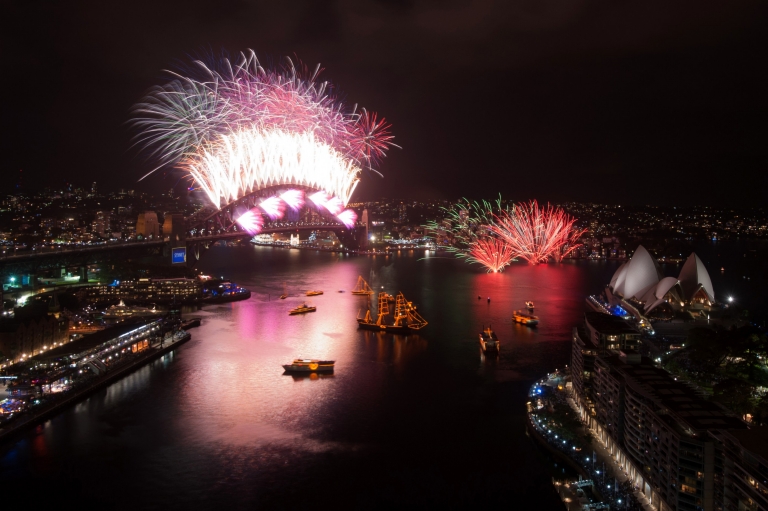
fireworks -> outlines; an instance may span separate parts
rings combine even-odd
[[[337,215],[337,219],[348,228],[352,228],[357,220],[357,215],[354,210],[349,209],[343,211]]]
[[[254,209],[248,211],[236,219],[236,222],[247,232],[253,235],[257,234],[260,231],[263,224],[263,217]]]
[[[208,65],[198,61],[190,73],[172,73],[173,78],[169,83],[154,88],[134,109],[134,123],[141,131],[137,140],[160,160],[160,167],[171,164],[189,173],[217,208],[258,190],[279,185],[298,185],[326,192],[327,209],[334,215],[340,214],[358,183],[362,169],[370,169],[393,145],[387,122],[366,110],[348,109],[330,93],[332,88],[327,82],[318,82],[319,67],[312,72],[296,68],[290,59],[279,71],[262,68],[253,51],[241,54],[237,61],[223,60],[216,65]],[[293,208],[298,202],[281,196],[284,202]]]
[[[561,209],[548,205],[541,209],[536,201],[518,204],[510,211],[505,211],[496,216],[496,221],[489,226],[493,233],[511,247],[516,257],[520,257],[532,264],[545,263],[551,258],[558,261],[579,246],[578,239],[586,231],[573,229],[576,219],[567,214]]]
[[[481,264],[490,272],[501,272],[515,258],[521,258],[532,264],[544,263],[551,259],[559,261],[579,246],[578,239],[585,232],[574,228],[575,219],[560,209],[550,206],[541,209],[536,201],[518,204],[510,208],[502,207],[501,200],[497,200],[495,205],[485,201],[473,202],[464,199],[456,205],[445,210],[446,218],[440,223],[432,222],[427,226],[440,243],[457,256],[471,263]]]
[[[494,237],[487,237],[478,239],[471,244],[466,254],[462,254],[468,261],[478,263],[486,267],[487,271],[495,273],[501,272],[506,266],[510,264],[515,255],[511,247],[502,240]]]
[[[507,245],[501,242],[490,227],[497,215],[507,211],[499,199],[493,204],[486,201],[472,202],[464,199],[456,205],[443,211],[448,215],[441,223],[432,222],[427,226],[452,253],[470,263],[482,264],[490,272],[501,272],[512,261],[514,254]]]

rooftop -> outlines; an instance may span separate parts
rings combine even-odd
[[[594,311],[586,311],[585,316],[586,322],[602,334],[611,335],[638,334],[639,332],[635,329],[625,320],[619,317],[606,314]]]
[[[644,357],[639,363],[624,363],[617,354],[604,359],[614,370],[623,375],[628,386],[640,392],[653,402],[656,407],[656,413],[663,419],[670,418],[666,421],[674,426],[671,421],[677,421],[684,430],[689,429],[696,435],[710,429],[746,429],[746,424],[732,415],[717,404],[704,398],[692,387],[674,378],[670,373],[653,365],[650,359]]]

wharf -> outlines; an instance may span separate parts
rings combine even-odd
[[[59,400],[47,405],[43,405],[38,409],[34,408],[29,412],[20,417],[10,425],[0,429],[0,444],[58,414],[66,408],[78,403],[95,392],[120,379],[152,361],[168,353],[187,341],[191,338],[191,334],[187,332],[180,332],[169,340],[165,340],[161,343],[154,344],[141,355],[127,363],[96,377],[85,385],[68,392]]]

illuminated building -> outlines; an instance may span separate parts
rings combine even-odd
[[[694,252],[688,257],[678,277],[664,277],[656,262],[641,244],[631,258],[617,269],[605,291],[609,304],[626,306],[633,312],[646,314],[663,304],[668,304],[674,311],[684,308],[699,309],[707,309],[715,303],[715,295],[710,277],[700,258]]]
[[[175,300],[181,302],[191,302],[202,298],[202,285],[198,280],[181,278],[175,279],[155,279],[143,278],[136,281],[121,281],[110,285],[102,284],[88,287],[84,291],[88,299],[93,301],[118,300],[126,300],[168,302]]]

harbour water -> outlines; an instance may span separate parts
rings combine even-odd
[[[249,300],[210,307],[194,312],[204,320],[185,346],[123,379],[21,437],[18,441],[0,448],[0,481],[26,504],[86,502],[89,509],[209,509],[216,505],[232,509],[273,509],[323,505],[364,509],[469,509],[490,505],[527,509],[561,509],[549,479],[564,471],[525,433],[525,395],[533,380],[570,362],[570,329],[582,319],[585,294],[601,290],[619,264],[615,262],[582,261],[532,267],[518,262],[501,274],[488,274],[454,259],[416,252],[370,257],[249,246],[215,247],[203,255],[199,268],[206,273],[230,278],[254,292]],[[356,316],[365,312],[366,298],[348,293],[361,274],[376,291],[403,292],[430,324],[416,335],[399,336],[357,330]],[[337,360],[334,376],[298,377],[284,375],[281,366],[298,357]],[[503,344],[498,358],[483,358],[476,339],[481,327],[491,324]],[[532,299],[541,322],[535,329],[512,323],[510,312]],[[290,317],[287,311],[305,301],[317,307],[316,313]],[[303,295],[309,289],[324,290],[324,295],[308,298]],[[290,297],[279,300],[285,286]]]

